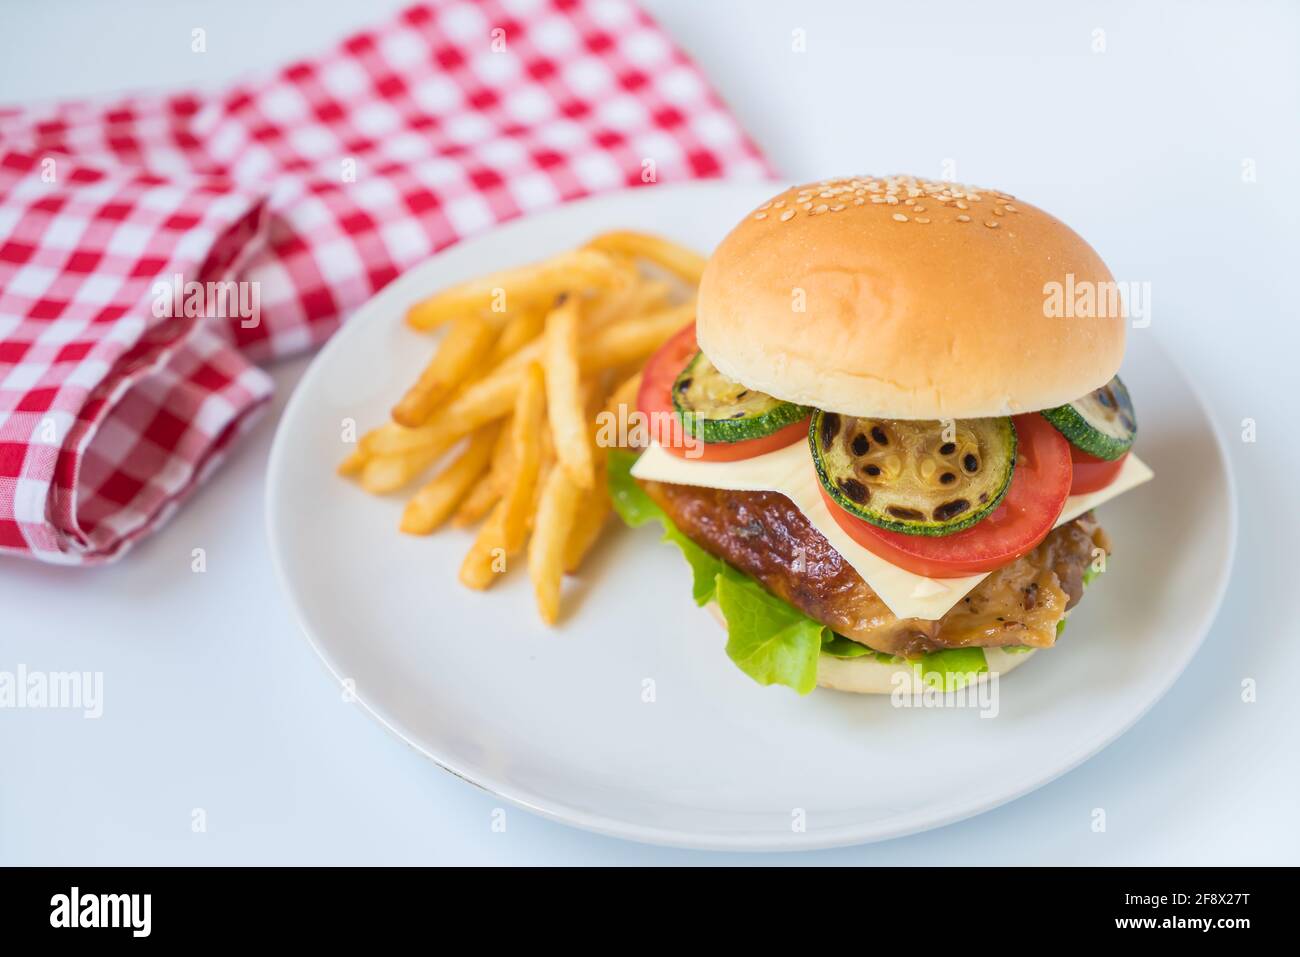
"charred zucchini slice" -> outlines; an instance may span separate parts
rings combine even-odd
[[[972,526],[997,508],[1010,484],[1016,460],[1016,432],[1011,418],[986,418],[944,422],[859,418],[818,411],[810,423],[810,445],[818,476],[827,493],[845,510],[878,527],[913,535],[943,536]]]
[[[1136,415],[1129,393],[1119,377],[1115,376],[1109,383],[1078,400],[1042,413],[1073,445],[1085,452],[1098,458],[1112,461],[1121,457],[1131,448],[1137,433]]]
[[[689,433],[708,443],[731,443],[764,437],[807,417],[811,409],[778,399],[764,393],[752,390],[722,375],[701,351],[687,365],[674,382],[672,392],[673,404]]]

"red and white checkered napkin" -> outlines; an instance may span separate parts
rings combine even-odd
[[[54,562],[84,564],[112,559],[158,525],[219,460],[271,393],[268,376],[253,364],[316,346],[353,309],[405,269],[457,239],[522,213],[602,190],[641,184],[648,160],[659,183],[706,176],[759,177],[769,170],[698,71],[645,14],[623,0],[447,0],[409,9],[388,25],[356,35],[326,54],[218,93],[132,98],[109,105],[80,102],[0,112],[0,549]],[[184,316],[188,284],[231,280],[257,284],[261,316],[225,307],[231,318]]]

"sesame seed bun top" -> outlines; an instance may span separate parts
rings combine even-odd
[[[699,287],[697,334],[701,348],[725,376],[782,399],[846,414],[906,419],[973,418],[1033,411],[1064,404],[1105,384],[1118,370],[1123,355],[1126,324],[1112,275],[1093,249],[1067,226],[1046,213],[1003,192],[915,178],[861,176],[790,188],[749,213],[714,251]]]

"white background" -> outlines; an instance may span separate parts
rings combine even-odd
[[[1294,279],[1300,264],[1300,6],[1291,2],[998,4],[646,0],[665,28],[694,55],[776,166],[793,181],[857,171],[939,174],[944,159],[955,159],[958,178],[1004,188],[1055,212],[1093,242],[1120,280],[1151,282],[1154,334],[1205,393],[1236,468],[1242,523],[1235,576],[1217,625],[1176,687],[1130,732],[1090,762],[1034,794],[973,820],[883,845],[739,860],[785,863],[1298,863],[1300,856],[1297,667],[1300,663],[1294,548],[1300,531],[1295,387],[1299,349]],[[159,533],[114,567],[80,571],[0,558],[0,669],[103,671],[106,713],[98,721],[59,711],[0,711],[0,863],[702,863],[738,858],[633,845],[572,830],[511,809],[505,834],[489,828],[496,799],[436,769],[347,703],[302,637],[274,583],[264,532],[263,477],[275,418],[305,363],[277,368],[277,404],[222,471]],[[6,0],[0,8],[0,103],[171,86],[208,86],[316,49],[401,3],[140,0],[93,4],[59,0]],[[190,53],[190,29],[207,28],[208,53]],[[207,549],[208,573],[190,573],[190,550]],[[1258,442],[1241,441],[1242,419],[1257,420]],[[207,833],[191,831],[191,809],[207,811]],[[792,30],[806,30],[807,52],[791,52]],[[1241,683],[1256,680],[1258,702],[1242,703]],[[1093,808],[1106,810],[1106,833],[1091,830]],[[1253,161],[1258,181],[1242,182],[1243,162]],[[1105,53],[1092,52],[1097,29],[1104,31]]]

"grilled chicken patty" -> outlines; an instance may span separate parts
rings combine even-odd
[[[1090,512],[1056,529],[1030,554],[990,574],[940,620],[899,619],[786,496],[773,492],[742,492],[642,481],[644,489],[680,529],[702,548],[758,581],[772,593],[833,630],[878,651],[911,657],[946,648],[1017,645],[1049,648],[1055,641],[1057,624],[1083,594],[1083,575],[1097,547],[1109,552],[1109,541]]]

